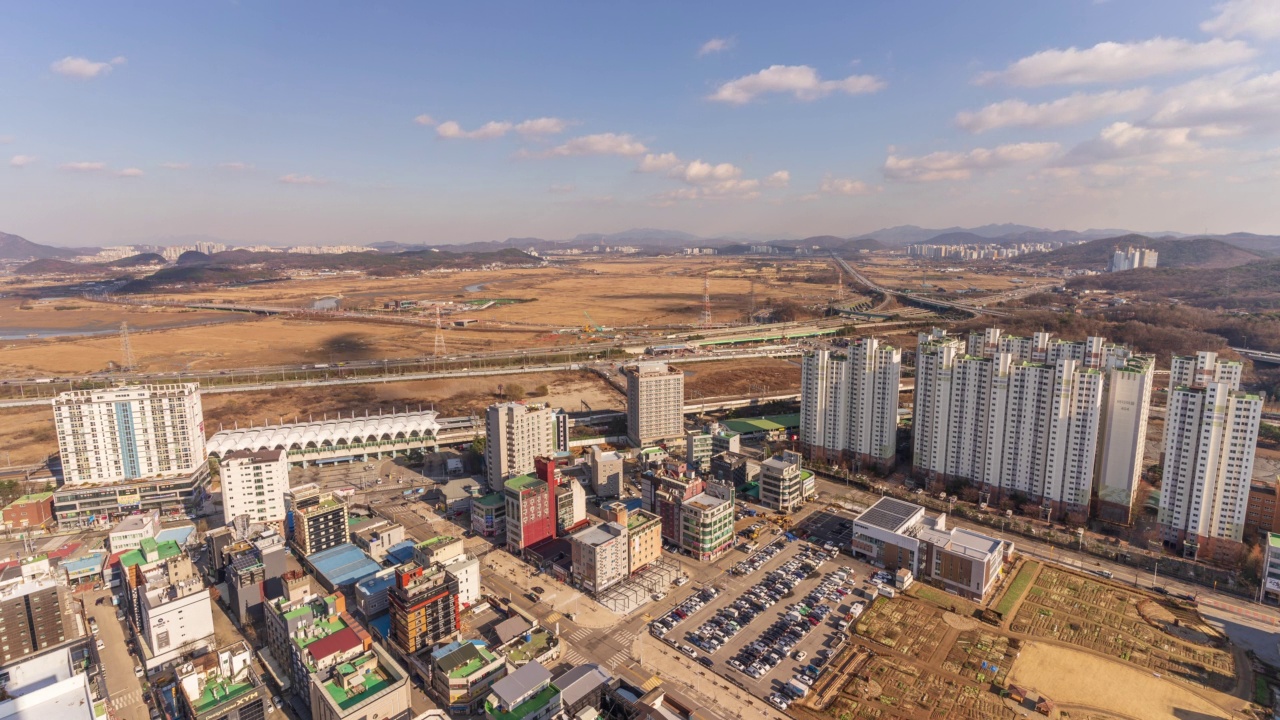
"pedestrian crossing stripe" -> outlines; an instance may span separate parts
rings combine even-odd
[[[646,682],[641,685],[641,690],[647,693],[660,685],[662,681],[656,676],[651,676]]]
[[[562,619],[563,616],[557,612],[552,612],[547,616],[546,621],[552,623],[557,622]]]

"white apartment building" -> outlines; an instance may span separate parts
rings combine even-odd
[[[679,438],[684,435],[684,372],[658,360],[626,366],[622,369],[627,381],[627,431],[629,440],[633,447],[644,447],[657,442]]]
[[[808,456],[833,461],[871,463],[883,467],[891,466],[896,449],[898,394],[901,370],[901,351],[874,338],[860,338],[842,352],[825,349],[806,354],[802,366],[800,442]]]
[[[1171,363],[1171,376],[1164,437],[1164,458],[1159,517],[1164,542],[1182,543],[1185,554],[1192,557],[1230,556],[1240,550],[1264,395],[1240,392],[1241,364],[1218,359],[1215,352],[1202,351],[1193,357],[1174,357]]]
[[[1118,249],[1114,252],[1108,268],[1108,272],[1118,272],[1142,268],[1156,268],[1158,261],[1158,252],[1154,249],[1138,247],[1128,247],[1123,250]]]
[[[214,631],[210,593],[199,577],[191,577],[170,585],[147,589],[140,604],[140,619],[139,632],[147,650],[145,661],[148,670],[158,668],[199,648],[211,646],[214,640]]]
[[[232,519],[240,515],[248,515],[252,523],[283,523],[286,517],[285,495],[289,488],[288,461],[284,450],[240,450],[228,454],[220,460],[220,467],[224,524],[230,524]]]
[[[586,528],[568,537],[572,558],[572,571],[575,582],[588,593],[597,595],[626,579],[630,574],[628,528],[614,521]]]
[[[508,402],[489,406],[486,412],[486,429],[487,437],[485,449],[486,472],[490,488],[498,490],[507,479],[535,472],[535,457],[551,455],[557,448],[557,414],[550,407],[519,402]]]
[[[108,547],[113,554],[139,548],[144,539],[154,539],[161,529],[159,511],[155,510],[148,512],[129,516],[113,527],[108,536]]]
[[[59,393],[52,402],[65,482],[70,485],[115,483],[140,479],[191,474],[206,462],[204,427],[199,385],[195,383],[126,386],[94,390],[78,390]]]
[[[780,512],[787,513],[794,512],[807,496],[800,455],[790,451],[784,451],[781,456],[771,457],[761,463],[761,474],[759,484],[760,502],[764,507]]]
[[[592,446],[589,458],[592,488],[597,496],[603,498],[616,498],[622,495],[624,469],[624,458],[622,454],[615,451],[604,451],[598,446]]]
[[[1135,356],[1122,346],[1110,345],[1096,336],[1079,343],[1053,339],[1047,332],[1027,337],[1004,336],[998,328],[971,334],[966,342],[937,329],[918,338],[913,440],[915,472],[933,480],[963,479],[980,484],[985,490],[1002,495],[1018,493],[1056,512],[1088,513],[1095,486],[1108,488],[1108,499],[1124,509],[1112,508],[1108,513],[1126,523],[1141,464],[1154,365],[1151,358]]]

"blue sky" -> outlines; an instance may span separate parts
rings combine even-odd
[[[1280,215],[1273,211],[1280,174],[1280,1],[1072,0],[863,2],[435,3],[405,2],[7,3],[0,39],[0,230],[51,244],[102,244],[199,233],[244,243],[456,242],[526,236],[556,238],[642,226],[757,237],[856,233],[894,224],[938,226],[1015,222],[1055,228],[1122,227],[1140,230],[1280,232]]]

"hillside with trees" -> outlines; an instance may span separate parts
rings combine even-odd
[[[1237,247],[1221,240],[1210,238],[1193,238],[1181,239],[1165,238],[1155,239],[1141,235],[1132,234],[1117,237],[1100,239],[1063,247],[1046,253],[1030,254],[1018,259],[1023,264],[1086,269],[1105,270],[1116,251],[1131,247],[1151,248],[1158,252],[1158,268],[1185,268],[1218,269],[1238,266],[1265,259],[1261,253]]]

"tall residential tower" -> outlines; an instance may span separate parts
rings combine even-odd
[[[898,391],[901,371],[901,351],[872,338],[860,338],[842,352],[824,348],[805,355],[802,366],[800,440],[802,449],[808,456],[832,462],[870,463],[884,468],[891,465],[896,451]]]

